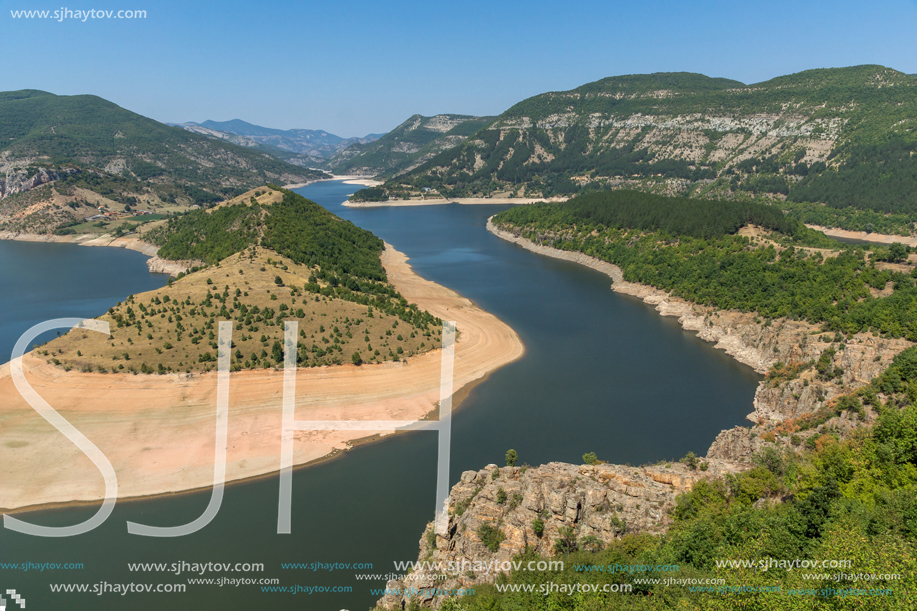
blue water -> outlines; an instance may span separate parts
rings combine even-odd
[[[165,285],[169,277],[165,274],[150,274],[145,263],[148,257],[137,252],[114,248],[85,247],[69,244],[0,241],[0,310],[3,314],[0,320],[0,362],[8,361],[14,344],[25,331],[34,325],[53,318],[70,317],[92,318],[104,313],[117,302],[131,294],[155,289]],[[45,341],[54,336],[54,332],[41,336],[38,341]]]
[[[610,291],[608,277],[571,263],[535,255],[485,232],[485,219],[505,206],[441,206],[402,208],[349,209],[340,205],[355,186],[330,181],[309,186],[298,191],[386,240],[408,255],[417,273],[456,290],[514,327],[526,345],[526,356],[496,372],[472,391],[454,416],[451,479],[456,482],[462,471],[501,462],[507,448],[518,450],[521,464],[579,460],[583,453],[593,451],[606,461],[636,464],[704,452],[719,430],[744,423],[759,376],[639,301]],[[0,529],[0,562],[83,562],[84,570],[18,573],[0,570],[0,586],[26,591],[31,609],[162,609],[366,609],[378,598],[369,589],[384,587],[384,581],[357,581],[353,570],[317,571],[280,569],[280,562],[372,563],[374,569],[355,572],[390,573],[395,560],[415,560],[423,527],[433,517],[436,434],[417,431],[358,448],[336,459],[294,473],[293,535],[276,536],[278,485],[276,475],[228,487],[220,514],[209,526],[192,536],[167,540],[128,536],[125,520],[164,526],[182,524],[200,515],[209,500],[209,492],[119,503],[112,517],[98,530],[71,540],[36,539]],[[98,296],[81,315],[97,314],[138,287],[131,284],[145,273],[135,254],[118,250],[14,244],[48,250],[49,263],[38,269],[24,257],[4,283],[17,283],[16,273],[31,277],[18,291],[46,291],[41,315],[23,307],[0,338],[0,350],[10,351],[12,338],[42,316],[75,315],[73,291],[101,275],[93,265],[78,265],[67,275],[76,287],[51,281],[53,271],[79,251],[115,259],[134,257],[137,262],[107,276],[122,291]],[[205,576],[279,578],[282,585],[345,587],[351,592],[316,594],[267,594],[257,584],[240,587],[189,585],[187,593],[127,595],[51,594],[49,583],[187,583],[187,575],[130,573],[127,562],[264,562],[264,573],[223,573]],[[95,507],[34,511],[23,518],[45,524],[69,524],[84,520]],[[0,303],[12,309],[16,298],[3,290]]]

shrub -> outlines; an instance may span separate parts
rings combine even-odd
[[[577,551],[578,549],[575,532],[573,526],[564,526],[559,529],[559,533],[560,537],[555,541],[554,548],[555,553],[566,555]]]
[[[699,460],[694,452],[688,452],[679,462],[683,463],[689,468],[695,471],[698,467]]]
[[[484,524],[477,530],[477,534],[481,541],[490,551],[496,553],[499,549],[500,543],[506,539],[505,534],[498,528],[494,527],[489,524]]]

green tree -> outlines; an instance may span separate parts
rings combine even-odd
[[[518,455],[515,449],[509,449],[506,453],[505,458],[506,464],[511,467],[515,465],[518,459]]]
[[[908,247],[898,242],[892,243],[889,248],[889,261],[894,262],[906,261],[908,254]]]

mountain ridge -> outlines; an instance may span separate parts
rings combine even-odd
[[[395,194],[434,188],[448,197],[490,196],[545,197],[602,189],[635,188],[661,194],[725,198],[762,198],[780,202],[825,204],[822,214],[845,214],[848,207],[883,214],[917,214],[917,165],[910,160],[917,147],[917,78],[882,66],[868,65],[845,68],[813,69],[749,85],[693,73],[662,73],[608,77],[570,90],[540,94],[518,102],[466,140],[386,183],[385,188]]]
[[[45,233],[95,217],[123,214],[127,219],[136,208],[146,213],[165,214],[187,210],[191,205],[206,206],[264,183],[304,183],[328,176],[322,172],[292,165],[265,153],[163,124],[93,95],[61,96],[38,90],[0,92],[0,113],[4,118],[0,126],[0,228],[10,231]]]

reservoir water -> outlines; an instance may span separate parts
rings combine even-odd
[[[637,464],[681,457],[690,450],[702,455],[720,430],[745,423],[759,376],[637,300],[610,292],[608,277],[572,263],[539,256],[496,238],[484,229],[486,218],[506,206],[439,206],[400,208],[349,209],[340,205],[356,187],[336,181],[309,185],[298,192],[378,235],[408,255],[418,274],[454,289],[504,320],[519,333],[527,349],[524,358],[498,371],[472,390],[454,416],[451,481],[457,481],[462,471],[501,462],[508,447],[517,449],[521,463],[578,462],[590,450],[609,462]],[[0,569],[0,586],[24,593],[32,609],[213,609],[367,609],[380,597],[370,590],[384,587],[384,580],[358,580],[354,575],[394,573],[393,561],[415,560],[421,532],[433,514],[437,435],[418,431],[357,448],[339,458],[295,471],[292,535],[276,535],[278,484],[276,475],[228,486],[219,516],[195,535],[174,539],[152,539],[127,535],[126,520],[169,527],[198,518],[209,501],[209,492],[120,502],[106,524],[91,533],[72,539],[39,539],[0,529],[0,562],[83,563],[83,570],[19,571]],[[3,322],[0,349],[7,356],[16,337],[39,318],[99,314],[125,295],[161,285],[164,280],[146,274],[142,256],[118,250],[0,242],[4,289],[0,294],[3,310],[16,312]],[[188,578],[277,579],[285,586],[340,588],[343,592],[264,593],[260,585],[188,585],[186,594],[52,594],[50,584],[174,584],[188,584]],[[132,572],[127,563],[264,563],[264,572],[211,572],[199,576],[173,570]],[[95,507],[71,507],[26,513],[22,519],[50,525],[76,524],[95,512]],[[123,269],[78,266],[63,282],[56,268],[86,250]],[[282,569],[281,563],[372,564],[372,569]],[[79,292],[101,274],[107,278],[107,293]],[[32,290],[45,305],[15,309]],[[15,254],[20,247],[35,248],[38,255]],[[36,267],[34,256],[48,257],[49,264]],[[19,297],[4,287],[19,286]]]

